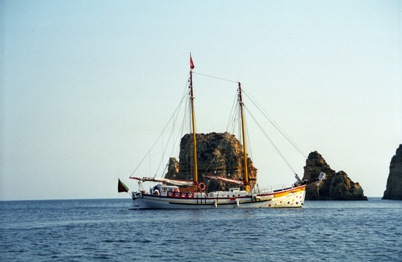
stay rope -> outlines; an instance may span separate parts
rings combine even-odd
[[[244,91],[244,88],[242,88],[243,94],[245,94],[250,101],[272,125],[296,150],[300,153],[302,157],[306,158],[306,154],[303,151],[285,131],[277,124],[269,114],[265,112],[265,111],[248,93]],[[247,112],[253,119],[259,127],[264,135],[268,140],[289,168],[296,174],[295,170],[279,149],[268,135],[264,130],[259,122],[255,118],[248,110],[244,105]],[[232,106],[232,110],[227,127],[228,132],[232,126],[234,131],[236,125],[232,125],[231,122],[233,119],[233,124],[237,119],[237,114],[234,112],[238,111],[238,104],[235,99],[233,103],[237,105],[233,111],[234,106]],[[228,82],[235,83],[239,83],[239,81],[232,80],[201,73],[193,72],[193,74],[215,79]],[[250,144],[249,132],[247,132],[247,139]],[[248,144],[250,155],[252,155],[251,148]],[[239,127],[239,137],[241,137],[241,128]]]
[[[250,100],[263,115],[275,128],[301,155],[305,158],[306,158],[306,154],[303,151],[293,140],[278,124],[274,121],[272,117],[270,117],[258,103],[245,92],[243,90],[243,92]]]
[[[179,103],[174,112],[167,122],[162,131],[150,148],[144,156],[131,174],[130,177],[132,177],[136,172],[142,164],[147,157],[149,157],[149,163],[150,161],[150,156],[152,151],[158,142],[161,140],[163,141],[163,136],[165,132],[172,122],[175,122],[178,116],[178,112],[181,107],[183,103],[183,102],[187,96],[187,85],[186,87],[186,91],[184,95],[182,97]],[[170,141],[173,132],[170,132],[169,138],[168,140]],[[162,158],[165,156],[163,156],[166,152],[166,149],[162,149],[163,152]],[[173,123],[172,129],[174,129],[174,125]],[[157,170],[159,169],[161,164],[159,164],[159,166]],[[159,162],[162,163],[163,161]],[[151,165],[151,163],[148,164]]]
[[[168,137],[168,143],[172,140],[176,122],[178,118],[178,112],[188,94],[188,82],[186,85],[186,91],[175,110],[160,134],[151,147],[131,174],[130,177],[134,175],[147,157],[151,158],[150,156],[152,151],[158,142],[161,139],[163,144],[164,133],[173,121],[172,129]],[[306,155],[303,151],[290,137],[273,119],[269,114],[265,112],[261,105],[256,102],[243,88],[243,93],[251,102],[272,125],[305,159]],[[235,129],[238,129],[239,133],[239,137],[241,137],[241,125],[238,120],[239,118],[238,113],[239,109],[239,105],[237,102],[237,98],[235,98],[232,107],[226,130],[229,132],[232,128],[234,130],[230,133],[235,133]],[[243,106],[247,113],[252,118],[273,147],[289,168],[296,174],[295,170],[269,136],[264,130],[262,126],[250,112],[246,106]],[[184,131],[188,116],[188,110],[185,110],[184,117],[179,129],[180,129],[174,143],[176,145]],[[219,80],[234,83],[239,83],[239,81],[232,80],[196,72],[192,71],[193,74]],[[157,169],[159,170],[163,162],[167,149],[162,147],[162,159]],[[252,154],[250,144],[249,134],[247,131],[247,139],[249,142],[248,148],[251,156]],[[185,107],[191,107],[190,103],[188,103],[188,98]],[[210,168],[212,163],[210,163],[206,170]],[[238,128],[234,123],[239,123]],[[175,150],[173,147],[171,156]],[[165,165],[165,170],[169,166]]]
[[[296,173],[296,171],[295,170],[287,160],[276,145],[273,141],[264,130],[262,126],[260,124],[255,118],[248,110],[248,108],[244,107],[245,109],[258,126],[259,127],[261,131],[271,144],[276,151],[280,156],[289,168],[292,170],[295,175]]]
[[[194,74],[202,76],[211,78],[219,80],[224,81],[235,83],[239,83],[239,81],[236,81],[228,79],[218,77],[214,76],[201,73],[195,72],[193,70],[193,74]]]

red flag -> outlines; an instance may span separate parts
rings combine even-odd
[[[194,64],[192,59],[191,52],[190,54],[190,69],[194,69]]]
[[[122,183],[120,179],[118,179],[118,190],[119,194],[121,192],[128,192],[129,190],[129,189],[123,182]]]

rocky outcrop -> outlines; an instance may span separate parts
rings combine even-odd
[[[352,181],[344,171],[337,172],[330,168],[323,157],[316,151],[310,153],[306,161],[306,165],[304,168],[304,173],[303,180],[311,181],[317,179],[318,179],[320,173],[322,172],[326,174],[326,178],[320,182],[308,184],[306,191],[306,200],[367,200],[367,196],[364,196],[363,190],[359,183]]]
[[[239,140],[233,135],[226,132],[223,133],[196,134],[199,181],[207,184],[208,191],[217,190],[222,190],[227,189],[228,185],[217,181],[208,181],[201,176],[204,175],[215,175],[238,180],[243,180],[243,157],[244,155],[242,146]],[[180,146],[179,161],[174,158],[170,158],[169,162],[168,171],[164,178],[184,180],[193,180],[193,138],[192,134],[186,134],[181,140]],[[252,189],[256,183],[257,171],[250,158],[248,158],[248,163],[249,181]]]
[[[387,180],[387,184],[386,189],[384,193],[383,199],[387,199],[402,200],[402,145],[401,143],[396,151],[396,153],[392,158],[390,164],[390,168],[389,175]]]

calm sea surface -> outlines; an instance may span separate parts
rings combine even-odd
[[[264,261],[402,261],[402,201],[388,201],[370,197],[369,201],[342,202],[338,201],[307,201],[302,209],[240,209],[226,210],[222,209],[171,211],[162,210],[134,211],[128,210],[131,199],[30,201],[12,201],[0,202],[0,261],[94,261],[98,260],[127,261]]]

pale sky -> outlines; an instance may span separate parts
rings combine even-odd
[[[386,187],[390,161],[402,139],[402,1],[189,1],[63,1],[8,0],[0,2],[0,33],[1,111],[0,200],[105,198],[128,197],[117,193],[117,177],[121,178],[132,190],[136,184],[128,178],[156,139],[179,103],[186,85],[189,69],[189,54],[192,53],[197,72],[242,82],[244,89],[255,98],[306,154],[316,150],[321,153],[333,170],[344,170],[354,182],[359,182],[368,197],[381,197]],[[237,84],[194,76],[198,132],[225,131]],[[262,143],[263,135],[250,137],[254,162],[257,167],[260,187],[294,182],[293,174]],[[303,175],[304,158],[285,149],[299,176]]]

